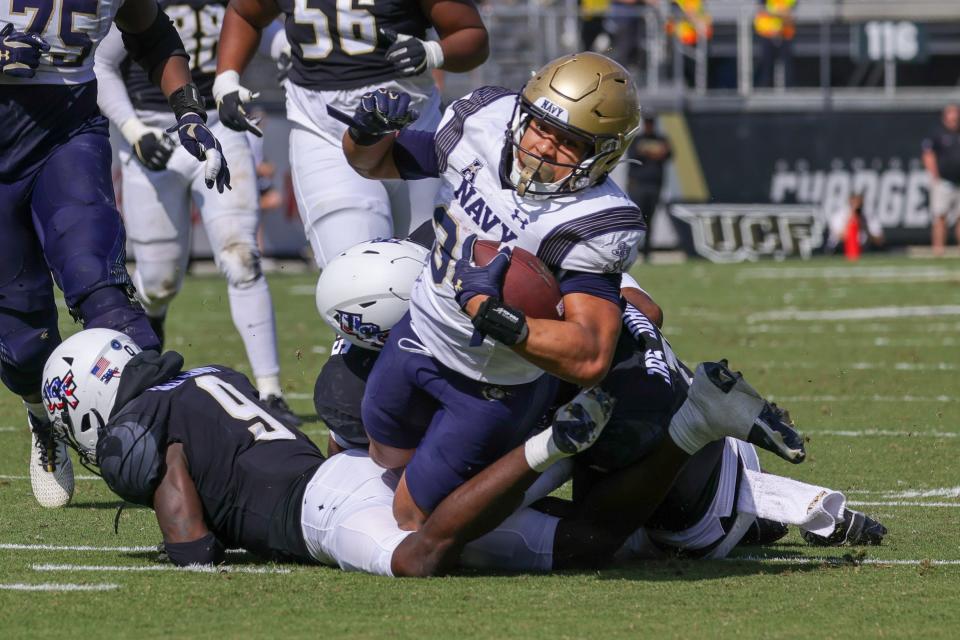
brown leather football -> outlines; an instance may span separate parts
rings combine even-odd
[[[503,289],[503,300],[508,305],[521,310],[530,318],[561,320],[563,315],[562,295],[558,284],[553,274],[542,261],[533,254],[521,248],[513,248],[512,259],[505,278]],[[479,266],[487,265],[496,254],[499,248],[499,243],[488,240],[478,240],[474,246],[473,261]]]

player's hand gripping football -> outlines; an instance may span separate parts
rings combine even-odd
[[[244,108],[245,104],[257,98],[259,94],[244,87],[239,84],[239,74],[235,71],[225,71],[216,76],[212,90],[217,107],[220,120],[226,127],[238,131],[248,131],[259,137],[263,137],[263,132],[258,126],[259,120],[249,116]]]
[[[4,75],[20,78],[31,78],[35,75],[42,53],[49,51],[50,45],[36,33],[26,33],[16,30],[12,23],[7,23],[0,32],[0,69]]]
[[[362,96],[352,118],[352,122],[348,131],[351,138],[357,144],[367,146],[374,144],[392,132],[398,131],[418,117],[418,113],[410,107],[411,96],[405,92],[382,88]]]
[[[428,70],[440,67],[444,61],[443,51],[439,42],[423,40],[407,34],[400,34],[391,29],[380,28],[379,32],[382,38],[391,43],[385,54],[386,58],[401,75],[409,77],[421,74]]]
[[[460,307],[465,310],[469,301],[476,296],[481,295],[500,300],[502,296],[502,289],[505,277],[511,261],[512,253],[510,247],[506,246],[502,247],[494,258],[486,266],[478,266],[474,264],[473,259],[474,248],[477,238],[474,234],[467,237],[464,241],[462,249],[462,257],[456,261],[453,276],[453,284],[456,300]]]
[[[204,176],[206,186],[211,189],[216,185],[217,192],[223,193],[225,187],[231,190],[230,179],[230,174],[226,159],[223,155],[220,143],[206,125],[204,119],[199,113],[188,112],[180,117],[177,124],[167,129],[168,133],[177,132],[182,146],[192,155],[200,161],[205,163]]]

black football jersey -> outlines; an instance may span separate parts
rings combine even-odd
[[[400,75],[384,56],[391,43],[380,35],[380,29],[386,29],[424,39],[430,23],[422,11],[418,0],[276,0],[285,17],[285,31],[292,50],[292,65],[288,78],[299,86],[317,90],[350,89],[396,78]]]
[[[107,484],[122,497],[146,493],[139,487],[123,486],[123,477],[134,478],[136,473],[114,471],[121,465],[111,462],[111,458],[124,461],[127,467],[146,467],[153,464],[141,443],[150,439],[137,436],[137,431],[163,433],[158,449],[174,442],[182,442],[192,478],[202,502],[206,525],[227,548],[242,548],[268,559],[312,561],[303,541],[300,520],[302,498],[307,484],[324,459],[318,447],[301,432],[283,425],[270,414],[245,376],[224,366],[208,366],[187,371],[170,380],[147,389],[111,418],[101,439],[107,445],[98,449],[98,458]]]
[[[159,4],[173,22],[190,57],[189,65],[193,80],[210,109],[213,105],[212,88],[216,73],[217,51],[222,23],[226,8],[227,0],[159,0]],[[167,111],[168,102],[159,88],[151,82],[145,71],[128,55],[121,63],[120,71],[133,106],[138,109]]]

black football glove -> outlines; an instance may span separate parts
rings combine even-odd
[[[382,88],[373,92],[365,94],[360,98],[360,103],[353,114],[353,124],[348,130],[351,139],[359,145],[371,145],[385,137],[389,133],[400,130],[418,117],[417,111],[410,109],[410,95],[401,91],[395,91]]]
[[[5,75],[20,78],[31,78],[35,75],[42,53],[49,51],[50,45],[36,33],[27,33],[16,30],[12,23],[7,23],[0,32],[0,70]]]
[[[248,131],[259,137],[263,136],[262,130],[258,127],[259,119],[249,117],[244,108],[245,104],[257,98],[259,94],[241,86],[239,82],[239,75],[234,71],[227,71],[217,75],[212,90],[220,120],[225,126],[236,131]]]
[[[205,163],[204,177],[207,188],[213,188],[215,183],[218,192],[222,193],[225,187],[231,190],[230,179],[230,172],[219,142],[207,126],[200,114],[188,112],[179,118],[177,124],[167,129],[168,133],[177,132],[182,146],[192,155],[200,161]]]
[[[439,43],[435,41],[426,41],[407,34],[398,34],[395,30],[383,28],[379,30],[382,37],[392,44],[386,51],[385,57],[394,67],[399,74],[407,77],[419,75],[430,69],[439,68],[443,63],[444,59],[442,49]]]

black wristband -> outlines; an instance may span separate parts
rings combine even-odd
[[[348,135],[355,144],[362,146],[371,146],[385,138],[387,134],[372,134],[360,131],[353,127],[348,127]]]
[[[203,101],[197,86],[191,82],[174,91],[169,97],[168,102],[178,121],[187,113],[197,113],[205,123],[207,116]]]
[[[173,564],[177,566],[220,564],[224,557],[224,547],[211,531],[207,533],[204,537],[193,541],[181,543],[173,543],[165,542],[164,547],[168,557]]]
[[[501,343],[508,346],[513,346],[526,340],[529,332],[525,316],[522,311],[504,304],[499,298],[489,297],[481,304],[476,314],[472,319],[473,326],[484,336],[489,336]]]

